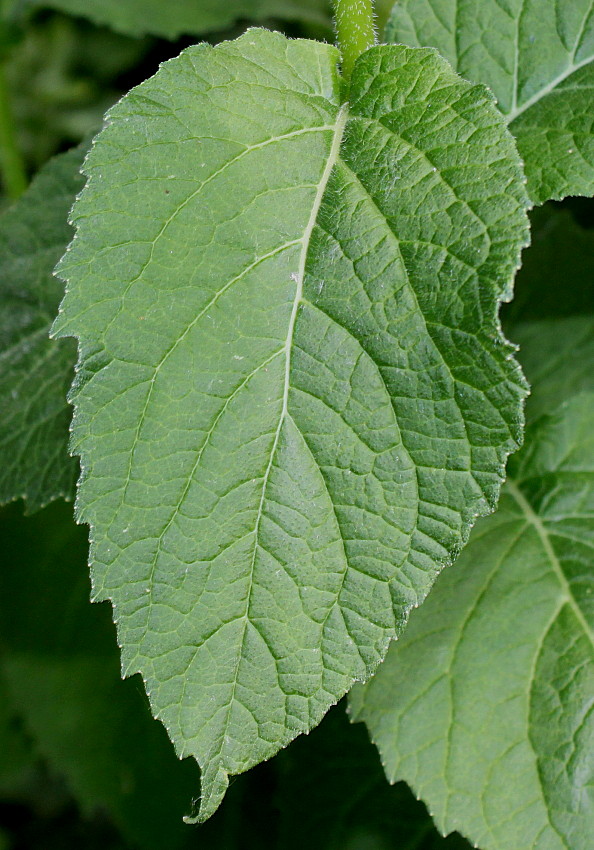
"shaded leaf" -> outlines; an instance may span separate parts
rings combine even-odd
[[[0,515],[0,532],[7,565],[12,565],[0,573],[0,642],[3,668],[12,703],[33,738],[37,752],[65,776],[76,799],[88,814],[105,807],[129,841],[142,848],[184,847],[195,836],[182,822],[188,799],[199,779],[193,763],[179,764],[163,729],[152,719],[140,680],[122,682],[113,625],[106,606],[90,606],[86,557],[86,534],[72,522],[72,508],[58,503],[31,518],[21,518],[19,506],[12,506]]]
[[[527,421],[531,422],[552,411],[562,403],[583,391],[594,390],[593,366],[594,362],[594,318],[590,315],[557,320],[553,319],[522,323],[514,327],[512,337],[520,345],[522,365],[534,389],[527,402]]]
[[[172,39],[184,34],[199,35],[214,31],[223,31],[239,19],[259,21],[274,17],[289,20],[297,20],[325,25],[329,25],[329,3],[325,0],[217,0],[170,0],[169,4],[158,0],[58,0],[28,0],[29,6],[50,7],[66,13],[83,16],[100,25],[105,25],[128,35],[151,34]]]
[[[34,758],[30,745],[19,723],[18,717],[11,700],[1,667],[1,655],[0,657],[0,796],[6,799],[18,795],[23,785],[27,783],[34,762]]]
[[[559,318],[584,313],[591,313],[594,307],[594,231],[581,227],[574,219],[569,211],[553,203],[540,208],[536,208],[531,212],[532,244],[522,255],[522,266],[516,278],[513,301],[504,308],[504,327],[509,328],[513,323],[528,322],[542,318]]]
[[[352,691],[351,709],[354,719],[364,720],[379,748],[389,780],[405,779],[428,805],[441,832],[457,829],[485,850],[517,850],[518,846],[545,850],[588,850],[594,828],[592,789],[594,778],[592,706],[594,702],[594,535],[594,376],[572,371],[570,358],[561,356],[543,369],[538,327],[548,343],[554,332],[543,323],[523,337],[528,374],[539,380],[531,410],[536,419],[527,432],[525,449],[510,462],[509,476],[496,515],[479,522],[462,557],[439,580],[423,608],[413,614],[404,637],[392,647],[373,681]],[[577,332],[576,319],[559,323],[555,333],[568,344]],[[590,318],[590,348],[594,326]],[[571,389],[578,393],[566,400]]]
[[[79,172],[84,153],[82,149],[76,149],[53,160],[42,170],[29,189],[0,219],[0,409],[0,504],[23,498],[31,512],[61,496],[71,498],[78,464],[67,453],[68,433],[71,412],[66,402],[67,389],[72,380],[76,349],[70,340],[56,342],[49,339],[50,326],[63,293],[63,284],[53,276],[53,269],[72,236],[72,229],[67,222],[68,212],[84,181]]]
[[[397,0],[385,35],[389,42],[401,42],[414,46],[432,46],[437,48],[465,78],[488,85],[495,94],[500,108],[517,140],[520,153],[525,162],[529,192],[536,204],[570,195],[594,195],[594,128],[592,120],[592,106],[594,99],[594,9],[590,0],[513,0],[503,3],[498,0]]]
[[[253,29],[236,42],[191,48],[119,103],[85,164],[91,180],[72,213],[79,232],[59,271],[69,282],[56,329],[79,337],[80,360],[72,397],[76,410],[72,448],[83,458],[78,517],[91,525],[94,597],[113,600],[126,674],[142,671],[155,713],[165,724],[181,755],[194,754],[204,769],[201,818],[215,811],[231,774],[243,772],[316,724],[355,681],[369,676],[412,607],[422,601],[438,572],[463,545],[474,517],[492,510],[498,495],[505,459],[520,438],[524,382],[498,327],[498,301],[507,297],[526,235],[526,196],[513,142],[485,90],[460,80],[433,51],[378,46],[360,58],[353,77],[350,107],[341,106],[336,49]]]
[[[471,850],[466,841],[459,836],[443,839],[437,832],[423,804],[416,800],[404,783],[391,787],[386,782],[377,754],[362,726],[349,726],[342,704],[331,710],[319,727],[310,735],[300,739],[278,757],[278,781],[277,800],[281,814],[277,850],[300,850],[305,846],[312,850],[436,850]]]

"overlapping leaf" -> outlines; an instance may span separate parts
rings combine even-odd
[[[413,615],[403,639],[393,646],[374,680],[352,692],[351,710],[355,719],[365,720],[379,748],[389,780],[405,779],[428,805],[441,831],[458,830],[484,850],[589,850],[594,829],[594,774],[592,709],[594,705],[594,435],[594,382],[591,356],[594,345],[594,321],[590,318],[541,323],[522,332],[526,370],[535,383],[525,449],[510,463],[510,474],[496,515],[479,522],[463,555],[440,579],[423,608]],[[571,341],[579,342],[580,355],[589,352],[589,375],[571,356]],[[547,358],[556,342],[556,357]]]
[[[447,58],[464,78],[487,84],[493,91],[514,135],[525,163],[530,195],[536,203],[569,195],[594,195],[594,8],[590,0],[464,0],[397,0],[387,31],[387,40],[418,46],[434,46]]]
[[[56,330],[79,337],[80,361],[72,398],[75,405],[73,448],[83,460],[78,516],[91,525],[94,596],[114,603],[125,673],[142,671],[156,716],[163,720],[181,755],[194,754],[203,767],[202,818],[216,809],[232,773],[243,772],[313,726],[356,679],[366,679],[440,570],[462,546],[474,517],[493,508],[507,455],[520,439],[523,380],[498,327],[498,301],[507,297],[526,233],[526,196],[513,142],[486,92],[461,80],[434,51],[376,47],[361,57],[354,73],[349,107],[342,106],[335,48],[251,30],[237,42],[191,48],[123,100],[113,111],[85,166],[91,180],[72,213],[79,232],[59,271],[69,282]]]
[[[594,389],[593,367],[594,361],[594,322],[591,316],[573,316],[562,321],[551,319],[523,323],[513,328],[513,339],[521,348],[522,364],[534,388],[527,405],[527,420],[531,423],[544,414],[552,412],[562,403],[583,392]]]
[[[171,0],[167,3],[157,0],[59,0],[26,0],[29,6],[51,7],[65,12],[86,17],[98,24],[109,26],[123,33],[131,35],[151,34],[167,38],[175,38],[184,34],[198,35],[210,32],[224,30],[241,18],[257,22],[269,18],[306,21],[327,26],[330,21],[328,0],[224,0]]]
[[[67,446],[71,411],[66,402],[67,389],[72,380],[76,349],[71,340],[56,342],[49,340],[49,331],[63,292],[63,284],[53,276],[53,270],[72,236],[72,229],[67,222],[68,212],[83,182],[80,172],[84,151],[78,149],[54,159],[42,170],[26,194],[0,218],[0,424],[0,504],[20,498],[25,499],[29,510],[34,510],[60,496],[72,496],[76,474],[76,463],[68,457]]]

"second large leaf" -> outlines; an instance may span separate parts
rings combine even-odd
[[[68,284],[57,332],[79,336],[73,445],[84,466],[78,501],[79,518],[91,525],[94,596],[113,601],[126,674],[142,672],[154,708],[182,755],[194,755],[203,767],[201,817],[209,816],[223,796],[230,774],[242,772],[312,727],[353,683],[369,676],[413,607],[423,600],[438,572],[464,544],[474,516],[488,512],[497,498],[506,457],[520,439],[524,382],[497,324],[498,301],[507,296],[527,230],[525,186],[513,142],[485,89],[463,82],[434,52],[391,46],[368,50],[355,68],[349,105],[343,105],[335,48],[252,30],[236,42],[190,48],[114,108],[85,165],[90,180],[72,215],[79,232],[60,269]]]
[[[436,47],[464,77],[490,86],[517,142],[525,163],[531,197],[537,203],[572,195],[594,195],[594,135],[592,117],[594,89],[594,7],[591,0],[433,0],[397,0],[387,30],[387,39],[412,45]]]

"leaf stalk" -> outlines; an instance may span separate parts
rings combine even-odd
[[[337,35],[337,43],[342,55],[342,71],[344,79],[348,82],[356,61],[360,55],[376,43],[376,33],[374,19],[373,0],[335,0],[335,19]]]

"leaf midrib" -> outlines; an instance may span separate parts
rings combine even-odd
[[[254,530],[254,544],[249,574],[249,586],[244,612],[241,618],[244,622],[232,683],[232,689],[220,738],[219,757],[222,750],[232,708],[234,704],[239,671],[243,655],[254,584],[254,573],[258,544],[260,524],[262,518],[268,483],[283,426],[288,414],[288,402],[290,386],[291,360],[295,327],[299,309],[303,300],[303,285],[310,242],[330,176],[339,158],[340,149],[348,117],[348,105],[344,104],[337,115],[332,142],[325,167],[320,180],[308,222],[301,240],[302,245],[292,310],[289,322],[285,347],[285,370],[282,407],[267,467],[263,477],[261,495]]]
[[[591,56],[579,63],[570,65],[567,69],[551,81],[520,106],[513,109],[505,115],[506,120],[510,125],[518,118],[527,111],[549,95],[554,93],[558,86],[575,73],[594,62],[594,57]]]
[[[506,488],[519,506],[527,520],[535,530],[562,589],[565,600],[565,604],[569,604],[585,635],[594,649],[594,632],[588,623],[576,599],[558,558],[551,543],[547,530],[516,482],[509,478],[506,484]]]

